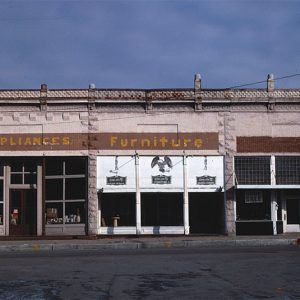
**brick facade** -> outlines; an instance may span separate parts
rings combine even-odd
[[[152,90],[111,90],[107,89],[51,90],[44,85],[40,90],[0,90],[0,158],[24,156],[42,157],[47,156],[84,156],[88,158],[88,220],[87,224],[88,234],[93,235],[99,233],[97,182],[97,156],[106,155],[149,155],[224,155],[225,165],[224,174],[225,204],[223,220],[223,232],[234,235],[236,231],[235,222],[234,172],[234,156],[238,154],[300,154],[300,90],[211,90],[201,89],[201,84],[194,89]],[[164,136],[166,140],[182,138],[182,144],[163,146],[158,147],[152,140],[154,136],[158,139]],[[117,147],[108,142],[111,136],[134,141]],[[198,137],[204,141],[198,148],[193,139]],[[0,225],[0,233],[5,231]],[[141,143],[147,146],[143,148]]]

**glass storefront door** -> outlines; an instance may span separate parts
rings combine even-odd
[[[37,229],[37,211],[36,190],[32,189],[24,190],[26,189],[16,189],[10,191],[10,208],[9,229],[10,235],[20,236],[23,235],[36,235]]]

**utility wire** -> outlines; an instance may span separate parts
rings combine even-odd
[[[129,116],[125,116],[106,118],[99,118],[98,121],[110,121],[126,119],[132,119],[144,117],[158,116],[167,115],[173,114],[173,111],[169,111],[165,112],[153,112],[139,115]],[[249,86],[258,84],[265,83],[268,81],[266,80],[262,80],[264,81],[259,81],[251,83],[244,84],[242,85],[238,85],[223,89],[226,90],[235,89],[241,87]],[[51,122],[48,124],[70,124],[79,123],[83,121],[84,120],[80,120],[76,121],[57,121]],[[280,77],[275,78],[272,80],[276,81],[289,78],[300,76],[300,73],[296,73],[294,74],[288,75]],[[22,125],[2,124],[0,125],[3,126],[24,126]],[[35,124],[32,125],[43,125],[39,123]],[[67,111],[61,111],[64,112],[69,112]],[[76,112],[80,112],[82,111],[78,111]],[[76,110],[72,111],[73,112]],[[122,113],[124,112],[119,112]]]
[[[258,84],[265,83],[268,81],[266,80],[262,80],[264,81],[259,81],[251,83],[244,84],[240,85],[233,86],[225,89],[228,89],[226,90],[239,88],[241,87],[250,86]],[[276,81],[289,78],[300,76],[300,73],[295,73],[295,74],[279,77],[272,79],[275,81]]]

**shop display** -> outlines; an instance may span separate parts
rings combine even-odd
[[[58,216],[57,208],[47,208],[46,217],[46,224],[61,224],[66,223],[64,224],[77,223],[81,223],[81,218],[79,209],[77,210],[77,214],[69,214],[64,216],[66,217],[63,218]]]

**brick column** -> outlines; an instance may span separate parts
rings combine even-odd
[[[91,151],[89,152],[88,163],[88,235],[95,235],[97,234],[98,220],[97,215],[98,217],[98,205],[97,184],[97,174],[96,170],[97,168],[97,158],[96,154]]]
[[[97,150],[93,149],[92,142],[89,137],[88,142],[88,147],[89,151],[88,160],[88,235],[94,235],[98,234],[98,205],[97,182]],[[98,132],[98,120],[97,113],[92,111],[94,108],[93,106],[89,106],[88,119],[88,134]]]
[[[224,178],[225,200],[225,217],[224,223],[225,225],[224,232],[230,235],[236,235],[235,216],[235,211],[233,179],[233,161],[236,145],[234,119],[230,112],[223,112],[219,114],[219,147],[220,153],[224,155]]]

